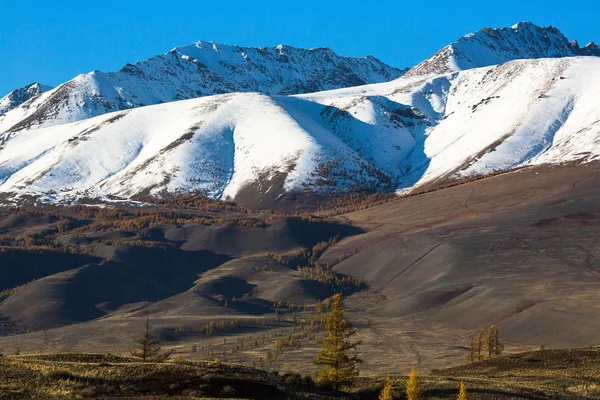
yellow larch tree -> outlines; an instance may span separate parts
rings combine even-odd
[[[468,394],[466,388],[463,381],[460,382],[459,391],[458,400],[468,400]]]
[[[317,376],[321,382],[332,383],[336,390],[345,385],[351,385],[358,376],[360,371],[356,368],[356,363],[363,362],[356,355],[350,356],[349,352],[356,349],[361,343],[360,341],[354,342],[349,339],[356,334],[356,329],[352,328],[352,325],[344,319],[344,311],[342,307],[342,301],[340,293],[333,296],[331,304],[331,311],[327,314],[325,327],[326,335],[322,340],[317,341],[322,346],[316,357],[315,364],[324,366],[321,370],[317,372]]]
[[[379,396],[379,400],[393,400],[393,387],[391,379],[389,374],[388,374],[383,388]]]
[[[406,386],[406,395],[408,400],[424,400],[424,397],[415,368],[413,367]]]
[[[500,342],[498,330],[495,325],[491,325],[488,329],[487,335],[485,339],[486,343],[486,347],[488,354],[488,358],[493,358],[497,357],[501,355],[504,349],[504,345]]]

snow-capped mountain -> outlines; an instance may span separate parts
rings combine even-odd
[[[373,57],[356,58],[339,56],[327,48],[303,49],[286,46],[252,48],[222,45],[208,42],[198,42],[193,45],[178,47],[167,53],[133,64],[128,64],[119,71],[106,73],[98,71],[80,75],[37,98],[22,105],[0,118],[0,132],[12,132],[73,122],[111,112],[149,105],[218,94],[237,92],[258,92],[271,95],[304,93],[388,81],[401,76],[405,71],[391,67]]]
[[[553,27],[541,27],[529,22],[522,22],[510,27],[498,29],[490,28],[484,28],[477,32],[466,35],[455,42],[441,49],[431,57],[411,69],[407,74],[416,75],[439,74],[501,64],[512,60],[546,58],[569,57],[581,55],[590,56],[600,56],[600,47],[591,42],[581,49],[577,41],[570,42],[559,30]]]
[[[571,42],[571,45],[574,49],[577,54],[585,56],[600,56],[600,46],[595,44],[594,42],[590,42],[582,48],[580,48],[578,42],[575,40]]]
[[[0,191],[15,196],[41,194],[52,200],[112,195],[128,198],[144,195],[197,189],[213,197],[239,200],[248,188],[270,194],[307,190],[329,193],[339,190],[407,188],[449,177],[481,173],[523,165],[597,159],[600,155],[600,110],[597,106],[597,95],[600,91],[600,57],[571,57],[556,59],[517,60],[500,65],[429,77],[402,77],[393,82],[298,96],[269,96],[262,94],[227,94],[169,103],[109,114],[66,125],[24,131],[4,143],[0,152]]]
[[[43,93],[53,89],[51,86],[42,85],[36,82],[15,90],[14,90],[4,97],[0,99],[0,114],[3,114],[19,106],[27,101],[40,95]]]
[[[529,57],[477,68],[474,57],[451,59],[454,66],[442,73],[410,73],[390,82],[298,95],[283,95],[263,93],[228,93],[123,110],[90,118],[77,113],[92,106],[61,107],[47,122],[24,119],[19,128],[0,134],[0,193],[5,198],[40,196],[50,201],[112,196],[127,198],[198,190],[212,197],[243,201],[247,197],[276,199],[285,192],[308,191],[330,194],[341,191],[406,189],[450,178],[527,165],[600,159],[600,108],[596,105],[600,86],[600,57],[568,56],[561,44],[576,52],[595,51],[593,44],[582,48],[568,41],[554,29],[520,24],[504,30],[483,30],[483,37],[499,36],[521,48],[511,53]],[[204,60],[202,69],[218,69],[203,54],[212,51],[199,45],[184,51],[197,61]],[[509,48],[497,44],[479,52],[479,62],[493,62],[492,55],[507,54]],[[34,108],[38,99],[48,100],[60,87],[26,103],[4,116],[11,119],[22,108]],[[474,49],[484,43],[470,34],[463,41]],[[526,29],[530,32],[545,32],[546,41],[521,32]],[[325,50],[303,51],[320,59]],[[277,94],[289,85],[270,86]],[[152,74],[143,72],[145,82],[153,82]],[[514,38],[529,36],[528,46]],[[59,121],[71,119],[77,121],[56,126]],[[146,93],[165,87],[158,83]],[[175,57],[179,50],[160,57]],[[142,62],[136,68],[151,68]],[[161,73],[158,82],[168,79]],[[278,49],[256,50],[270,53]],[[70,93],[89,93],[73,89]],[[468,49],[466,44],[455,48]]]

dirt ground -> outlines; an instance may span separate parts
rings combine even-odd
[[[274,370],[309,374],[314,371],[315,337],[322,334],[320,327],[309,325],[318,315],[315,306],[339,289],[336,285],[301,276],[296,269],[301,248],[308,248],[339,234],[341,238],[318,256],[320,265],[329,265],[341,277],[352,277],[366,283],[343,296],[347,315],[357,329],[365,375],[381,376],[387,373],[406,373],[413,366],[424,372],[463,364],[470,338],[479,329],[496,323],[508,354],[545,348],[587,347],[600,344],[600,165],[586,164],[525,169],[447,189],[395,201],[319,223],[285,217],[269,219],[266,227],[207,225],[200,223],[162,224],[149,228],[103,232],[80,231],[55,238],[87,252],[66,256],[60,252],[4,250],[0,255],[0,262],[23,275],[20,281],[2,282],[4,290],[27,284],[0,302],[1,325],[0,350],[7,355],[19,348],[22,354],[70,352],[128,353],[148,316],[167,347],[175,350],[183,360],[222,360]],[[32,216],[16,221],[6,214],[0,222],[0,236],[16,236],[54,227],[59,222]],[[271,360],[277,339],[288,340],[296,340]],[[128,245],[127,240],[143,240],[159,247]],[[211,322],[225,326],[207,334],[205,326]]]

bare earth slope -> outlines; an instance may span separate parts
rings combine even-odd
[[[90,255],[108,260],[89,268],[50,272],[0,301],[5,336],[0,337],[0,348],[30,351],[112,351],[129,348],[146,316],[152,319],[168,348],[174,348],[187,359],[225,358],[237,362],[263,364],[268,368],[310,372],[316,349],[310,335],[320,335],[320,328],[312,329],[311,319],[319,315],[315,304],[343,289],[348,313],[364,342],[361,351],[368,373],[404,371],[413,364],[424,370],[461,364],[466,356],[466,345],[477,329],[497,323],[508,352],[546,347],[597,346],[600,327],[600,244],[596,239],[599,231],[600,165],[593,163],[528,168],[452,188],[389,202],[366,210],[336,217],[338,224],[256,216],[267,225],[227,227],[228,223],[160,225],[150,229],[94,233],[87,227],[56,238],[88,249]],[[295,268],[309,263],[297,251],[310,246],[341,233],[340,240],[321,247],[316,253],[321,265],[331,264],[339,279],[349,276],[366,281],[362,286],[342,286],[334,281],[303,274]],[[298,334],[298,344],[288,348],[271,363],[264,358],[276,339]],[[147,245],[122,243],[117,240],[151,240]],[[60,222],[36,219],[43,227]],[[208,334],[204,327],[212,321],[217,325]],[[30,274],[14,285],[31,281]],[[190,352],[190,344],[197,344],[198,352]],[[6,222],[4,234],[14,229]],[[56,290],[57,283],[71,290]]]
[[[599,195],[598,164],[589,164],[526,169],[457,187],[390,203],[364,211],[344,216],[345,220],[369,230],[367,234],[347,239],[325,254],[324,258],[332,258],[349,249],[366,249],[336,266],[337,271],[364,278],[382,299],[377,305],[368,307],[369,311],[386,319],[398,318],[430,324],[444,330],[453,329],[473,332],[486,325],[497,323],[507,341],[531,346],[542,345],[562,347],[599,344],[597,334],[600,327],[598,290],[600,286],[600,244],[597,240]]]

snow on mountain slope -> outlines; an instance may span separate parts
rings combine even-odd
[[[510,61],[520,59],[527,59],[568,57],[581,55],[592,56],[600,56],[600,48],[592,42],[583,48],[579,47],[577,41],[570,42],[559,30],[553,27],[541,27],[529,22],[522,22],[510,27],[498,29],[484,28],[477,32],[466,35],[455,42],[445,47],[428,59],[419,64],[409,71],[408,75],[416,75],[439,74],[501,64]]]
[[[283,187],[273,189],[289,191],[323,187],[332,190],[358,184],[364,187],[382,188],[381,173],[364,161],[330,132],[314,124],[312,118],[301,110],[291,110],[294,104],[286,104],[285,99],[256,94],[236,94],[215,96],[141,108],[136,110],[115,113],[61,126],[25,131],[5,143],[0,152],[0,191],[15,194],[45,194],[51,198],[92,197],[111,195],[126,197],[197,189],[215,198],[233,198],[243,186],[259,181],[268,182],[279,175],[286,177]],[[352,170],[352,177],[343,176]]]
[[[31,99],[42,94],[52,89],[52,87],[40,84],[36,82],[21,88],[14,90],[4,97],[0,99],[0,114],[4,114],[9,111],[17,107]]]
[[[175,102],[114,113],[66,125],[24,131],[0,144],[0,191],[11,197],[27,194],[44,196],[50,200],[113,195],[128,198],[146,194],[158,194],[198,189],[213,197],[235,199],[246,187],[260,187],[261,193],[310,190],[330,194],[338,190],[408,188],[448,178],[531,164],[587,161],[600,158],[600,110],[597,106],[597,95],[600,91],[600,57],[570,57],[553,59],[518,60],[495,66],[433,76],[406,76],[391,82],[304,95],[272,96],[257,94],[229,94]]]
[[[600,154],[600,110],[597,106],[597,95],[600,91],[600,57],[572,57],[557,59],[518,60],[497,66],[476,69],[433,77],[403,77],[390,84],[369,86],[361,92],[360,88],[310,95],[313,101],[328,103],[333,100],[338,103],[349,102],[351,97],[357,104],[344,110],[351,114],[359,111],[361,104],[374,97],[388,99],[395,106],[388,106],[392,116],[399,116],[415,141],[397,174],[397,187],[406,188],[452,176],[461,176],[500,170],[528,164],[552,163],[596,159]],[[412,116],[406,107],[414,107]]]
[[[259,92],[271,95],[304,93],[392,80],[400,76],[405,71],[391,67],[372,57],[356,58],[339,56],[327,48],[306,50],[282,45],[272,48],[248,48],[203,42],[198,42],[193,45],[178,47],[169,52],[132,65],[128,64],[119,71],[107,73],[97,71],[81,75],[0,117],[0,133],[50,126],[77,121],[111,112],[147,105],[233,92]]]

